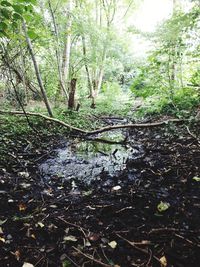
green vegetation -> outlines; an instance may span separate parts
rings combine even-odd
[[[2,110],[23,110],[47,114],[79,128],[94,129],[101,126],[100,117],[105,116],[112,116],[127,117],[133,120],[151,115],[169,115],[175,117],[187,117],[196,116],[199,107],[200,97],[199,89],[200,85],[200,65],[199,56],[200,52],[199,39],[199,1],[187,1],[185,5],[180,1],[173,1],[173,7],[170,15],[151,32],[142,31],[130,22],[143,3],[143,1],[105,1],[101,0],[91,1],[87,0],[81,1],[61,1],[59,5],[53,0],[38,1],[32,0],[9,0],[0,2],[0,57],[2,74],[0,80],[0,106]],[[149,43],[149,47],[139,57],[134,50],[132,44],[137,44],[138,40]],[[119,25],[118,17],[122,18]]]

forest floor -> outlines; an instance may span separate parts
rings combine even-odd
[[[83,144],[81,153],[77,154],[77,145],[83,141],[74,136],[66,136],[55,134],[39,134],[34,132],[27,134],[25,130],[14,137],[6,130],[1,128],[1,141],[4,145],[1,152],[0,171],[0,267],[42,266],[46,267],[91,266],[113,266],[118,267],[141,266],[182,267],[199,266],[200,258],[200,142],[198,138],[200,134],[199,124],[192,124],[188,129],[185,125],[177,126],[169,124],[165,128],[143,129],[138,129],[120,132],[121,143],[113,139],[108,146],[97,146],[98,141],[89,141]],[[88,179],[88,173],[94,166],[95,172],[91,174],[92,179]],[[58,153],[65,153],[69,147],[63,159],[58,158]],[[90,153],[86,158],[82,155]],[[109,165],[115,166],[110,170]]]

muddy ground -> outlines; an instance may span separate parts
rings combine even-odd
[[[111,136],[107,136],[111,143],[91,141],[85,143],[74,135],[68,138],[54,135],[48,137],[32,135],[26,138],[19,136],[14,140],[5,135],[3,140],[7,147],[7,159],[4,151],[1,156],[0,183],[0,266],[22,267],[25,262],[39,267],[98,266],[148,266],[199,267],[200,257],[200,139],[199,123],[188,128],[184,125],[180,126],[168,125],[164,128],[124,131],[117,135],[117,140]]]

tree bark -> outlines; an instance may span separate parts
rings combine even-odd
[[[73,109],[75,109],[75,99],[76,87],[77,79],[73,78],[70,83],[70,88],[69,97],[68,104],[68,108],[72,110]]]
[[[59,35],[57,26],[56,21],[56,19],[52,8],[51,1],[52,0],[49,0],[48,3],[50,12],[52,19],[55,34],[56,42],[56,50],[55,48],[56,54],[57,66],[58,70],[59,82],[57,90],[56,96],[59,96],[62,91],[63,91],[67,99],[68,99],[68,94],[67,90],[63,81],[62,72],[61,61],[60,57],[59,40]]]
[[[48,98],[45,90],[41,76],[39,69],[34,53],[31,41],[29,37],[28,37],[26,25],[24,21],[23,22],[23,28],[26,39],[27,44],[29,52],[31,56],[35,71],[36,76],[43,98],[45,104],[49,115],[51,117],[53,117],[53,115]]]
[[[67,18],[68,18],[66,29],[66,40],[63,55],[62,72],[62,80],[65,85],[65,88],[67,88],[68,81],[69,75],[70,58],[71,48],[71,32],[72,20],[71,16],[72,6],[72,0],[69,0],[67,10],[68,14]]]
[[[85,41],[85,37],[86,36],[82,35],[82,39],[83,53],[85,64],[85,68],[87,76],[89,91],[89,98],[91,98],[92,99],[91,108],[95,108],[96,107],[95,100],[96,96],[95,93],[96,85],[96,80],[94,85],[92,79],[93,78],[91,78],[88,66],[86,57],[87,55],[86,45]]]

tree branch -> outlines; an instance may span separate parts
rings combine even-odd
[[[38,113],[26,112],[27,117],[28,116],[34,116],[42,118],[51,122],[53,122],[61,126],[70,129],[68,130],[73,130],[83,135],[96,135],[101,133],[119,129],[123,129],[144,128],[148,128],[165,126],[169,123],[178,123],[176,124],[182,123],[190,121],[186,119],[170,119],[165,121],[148,123],[141,123],[118,125],[108,126],[98,129],[90,131],[88,131],[75,127],[64,122],[58,119],[46,116],[46,115]],[[0,110],[0,115],[16,115],[25,116],[24,112],[20,111],[8,111]],[[198,120],[194,120],[198,122],[200,121]]]

